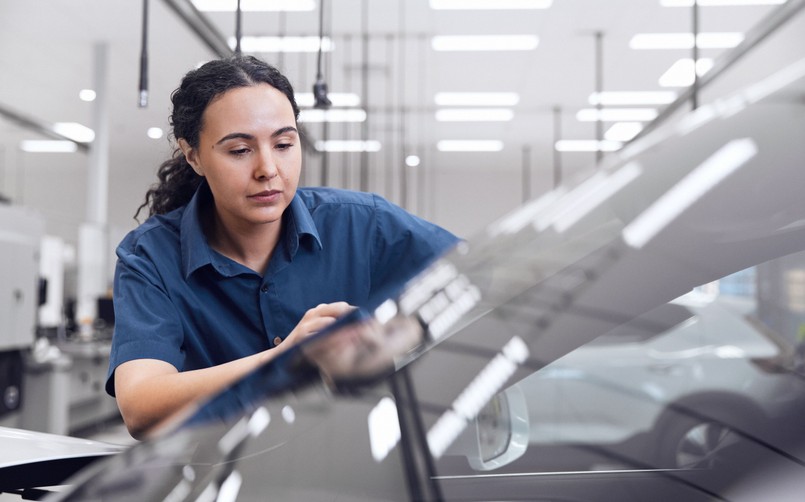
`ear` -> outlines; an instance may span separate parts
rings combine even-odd
[[[179,147],[183,153],[188,163],[199,176],[204,176],[202,167],[198,160],[196,150],[183,138],[179,138],[178,143]]]

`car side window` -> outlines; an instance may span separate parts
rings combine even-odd
[[[797,347],[805,343],[805,252],[762,264],[699,287],[685,295],[603,333],[593,341],[542,367],[532,355],[534,372],[498,394],[464,430],[452,446],[436,459],[436,470],[443,477],[490,474],[535,475],[560,472],[627,471],[638,469],[709,469],[720,463],[740,462],[763,453],[773,444],[776,420],[790,421],[794,413],[785,405],[800,406],[805,398],[805,386],[797,370]],[[495,351],[453,351],[449,345],[434,352],[441,365],[468,373],[455,381],[471,381],[470,374],[481,372]],[[433,425],[440,411],[435,410],[425,424]]]

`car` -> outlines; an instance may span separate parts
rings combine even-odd
[[[48,493],[37,488],[58,486],[66,479],[99,459],[114,455],[123,451],[124,446],[98,441],[40,432],[30,431],[9,427],[0,427],[0,442],[4,446],[0,451],[0,493],[10,493],[19,495],[26,499],[36,499]]]
[[[565,449],[563,468],[594,468],[596,464],[623,467],[624,461],[616,462],[614,454],[592,456],[591,450],[615,452],[630,465],[676,468],[691,468],[727,461],[722,446],[741,440],[739,433],[729,426],[757,429],[762,421],[772,424],[778,417],[785,417],[795,403],[803,400],[802,386],[795,368],[794,345],[754,317],[754,297],[711,294],[693,290],[598,337],[515,384],[528,398],[529,422],[538,426],[531,428],[529,442],[533,444],[574,447],[578,452],[575,465],[573,452]],[[559,468],[555,461],[548,468]]]
[[[758,372],[720,370],[718,378],[737,379],[718,388],[737,390],[776,412],[774,421],[747,421],[745,412],[712,413],[712,398],[677,404],[681,390],[658,401],[673,412],[660,430],[692,430],[691,423],[717,424],[740,440],[720,443],[718,462],[678,462],[679,441],[668,441],[659,453],[678,463],[668,466],[588,441],[585,447],[597,461],[565,470],[562,452],[543,442],[540,431],[557,402],[550,396],[531,395],[526,383],[564,356],[617,329],[623,329],[696,289],[749,268],[756,270],[756,296],[746,308],[764,325],[795,342],[794,334],[779,328],[793,322],[805,303],[805,222],[805,107],[805,59],[749,87],[660,126],[614,155],[585,181],[551,191],[505,216],[427,267],[391,297],[375,298],[206,402],[198,402],[162,423],[146,440],[83,469],[44,499],[52,501],[333,500],[365,501],[446,500],[713,501],[800,500],[805,490],[805,440],[801,374],[775,355],[766,341],[753,348],[765,370],[784,374],[792,392],[778,395],[777,384],[752,386]],[[645,384],[630,371],[613,380],[620,390]],[[597,407],[623,407],[626,415],[636,407],[610,398]],[[743,335],[744,326],[735,330],[719,329],[718,336]],[[633,395],[657,405],[655,394]],[[737,344],[725,354],[751,349]]]

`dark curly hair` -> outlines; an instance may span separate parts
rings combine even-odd
[[[277,89],[286,95],[292,106],[295,118],[298,118],[299,110],[295,100],[293,88],[287,78],[274,67],[252,56],[233,55],[227,58],[211,61],[187,73],[182,80],[181,85],[171,94],[172,108],[170,123],[174,140],[183,139],[193,148],[198,148],[203,113],[214,98],[230,89],[252,86],[265,83]],[[135,214],[135,219],[144,208],[148,208],[150,215],[163,214],[188,203],[201,182],[202,177],[195,173],[186,160],[180,149],[176,146],[171,157],[160,165],[157,174],[159,181],[150,187],[145,196],[145,200]]]

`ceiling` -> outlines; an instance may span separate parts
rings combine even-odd
[[[536,10],[433,10],[426,0],[324,0],[324,33],[333,38],[334,50],[323,55],[324,77],[331,93],[349,92],[359,95],[368,118],[364,123],[305,124],[309,139],[369,139],[381,142],[380,152],[323,155],[308,152],[304,182],[376,191],[407,207],[413,199],[407,184],[416,170],[456,172],[458,177],[529,169],[528,192],[539,192],[566,178],[595,166],[596,153],[555,152],[553,146],[556,139],[594,139],[613,124],[577,121],[576,112],[589,106],[588,97],[593,91],[676,90],[659,86],[658,79],[678,58],[691,57],[691,49],[633,50],[628,43],[636,33],[691,32],[693,11],[690,7],[662,7],[659,0],[554,0],[551,8]],[[95,87],[95,46],[105,45],[108,56],[107,116],[109,135],[109,222],[127,226],[159,164],[172,150],[168,138],[150,139],[145,133],[151,126],[166,129],[170,94],[186,71],[216,55],[172,9],[167,0],[150,0],[148,22],[148,107],[137,107],[142,29],[142,2],[127,0],[28,0],[0,2],[0,106],[41,123],[78,122],[93,128],[93,103],[79,100],[79,90]],[[0,192],[18,204],[33,206],[66,227],[74,228],[85,216],[90,158],[85,152],[50,154],[21,152],[20,140],[45,138],[34,129],[0,115]],[[519,93],[512,120],[502,122],[436,122],[434,94],[447,91]],[[526,51],[440,52],[430,47],[434,35],[529,34],[539,36],[538,48]],[[243,12],[242,35],[318,35],[319,10],[304,12]],[[703,7],[699,8],[699,32],[746,32],[779,6]],[[281,68],[299,92],[310,92],[316,76],[317,53],[258,54]],[[440,140],[499,140],[504,144],[499,152],[467,153],[440,152],[435,147]],[[233,12],[209,12],[202,14],[222,37],[234,36],[236,20]],[[805,56],[805,41],[799,33],[800,44],[789,44],[774,57],[791,58]],[[404,158],[415,154],[422,160],[419,167],[404,168]],[[718,58],[725,49],[700,49],[700,57]]]

